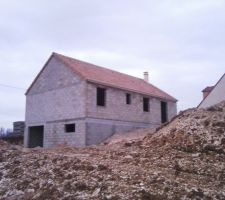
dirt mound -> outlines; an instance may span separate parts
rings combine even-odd
[[[155,134],[148,136],[145,140],[147,145],[154,145],[161,146],[168,145],[179,150],[188,152],[192,153],[197,152],[202,152],[213,151],[224,154],[225,140],[225,102],[221,103],[207,109],[190,109],[184,112],[179,115],[169,124],[165,127],[160,128]]]
[[[143,140],[143,138],[150,134],[154,133],[155,131],[155,129],[144,128],[142,129],[138,129],[131,131],[123,133],[119,133],[115,134],[106,140],[101,144],[106,145],[107,145],[107,148],[111,147],[114,148],[122,148],[120,147],[124,145],[124,143],[134,143],[136,141]]]
[[[125,141],[120,140],[115,143],[105,144],[83,148],[75,148],[63,145],[49,149],[24,149],[0,141],[0,199],[109,199],[113,200],[120,199],[140,199],[144,200],[151,199],[161,200],[168,199],[225,199],[225,106],[225,102],[206,109],[190,109],[180,114],[170,123],[161,127],[154,134],[149,130],[144,131],[151,133],[141,140],[135,139]]]

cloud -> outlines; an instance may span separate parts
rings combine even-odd
[[[52,52],[57,52],[136,76],[142,77],[143,71],[149,71],[151,82],[179,99],[179,110],[195,106],[201,101],[201,91],[205,86],[215,84],[224,72],[225,59],[223,53],[225,49],[225,12],[225,2],[221,0],[191,0],[187,1],[173,0],[164,0],[160,1],[144,0],[105,1],[101,0],[67,0],[61,1],[45,0],[34,1],[23,0],[19,1],[13,0],[1,0],[0,5],[1,16],[0,21],[0,56],[1,64],[0,69],[1,79],[0,83],[19,87],[27,88]],[[0,124],[8,127],[13,120],[24,119],[24,110],[25,100],[23,92],[0,87],[0,94],[4,96],[0,101],[1,108]]]

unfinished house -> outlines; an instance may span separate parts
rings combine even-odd
[[[202,92],[203,92],[203,99],[199,105],[198,104],[198,108],[206,108],[221,102],[225,100],[225,73],[219,80],[216,84],[215,86],[209,86],[205,88]]]
[[[166,122],[176,115],[177,111],[176,104],[177,100],[148,82],[148,74],[145,72],[145,80],[111,70],[71,58],[55,53],[53,53],[26,92],[26,124],[24,142],[25,147],[37,147],[35,146],[47,147],[65,143],[76,146],[81,146],[97,144],[103,141],[115,133],[122,133],[136,128],[157,127],[162,123]]]

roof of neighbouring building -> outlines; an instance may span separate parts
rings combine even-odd
[[[86,80],[90,82],[97,83],[121,89],[135,92],[165,99],[173,101],[177,101],[175,98],[160,89],[153,85],[147,82],[142,79],[138,78],[125,74],[112,70],[92,64],[82,61],[69,57],[57,53],[53,53],[52,56],[54,56],[57,58],[67,66],[69,67],[76,73],[82,77]],[[32,88],[33,83],[27,91],[28,92],[30,88]],[[39,74],[34,81],[33,84],[37,78]]]
[[[206,88],[201,91],[203,92],[211,92],[213,90],[214,86],[207,86]]]

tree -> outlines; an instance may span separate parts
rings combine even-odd
[[[0,136],[4,136],[5,134],[5,129],[2,127],[0,127]]]
[[[5,130],[5,134],[8,135],[14,134],[13,133],[12,129],[8,128]]]

